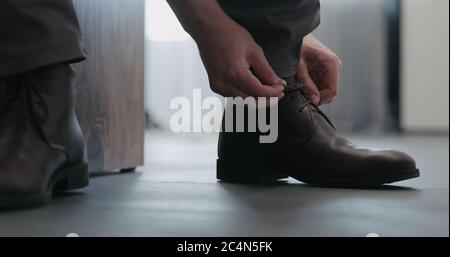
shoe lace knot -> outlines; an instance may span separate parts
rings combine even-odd
[[[305,85],[301,82],[296,79],[292,79],[294,80],[285,87],[285,91],[286,93],[290,93],[291,100],[293,100],[298,97],[302,98],[304,100],[301,106],[299,106],[299,110],[300,112],[304,110],[307,106],[311,106],[313,110],[320,114],[335,131],[336,131],[336,129],[334,125],[331,121],[329,117],[315,104],[310,101]]]

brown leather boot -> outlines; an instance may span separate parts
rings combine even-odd
[[[0,80],[0,208],[19,208],[33,206],[48,203],[54,191],[70,190],[82,188],[88,185],[88,170],[85,155],[85,148],[82,134],[74,110],[74,91],[73,86],[74,72],[68,64],[62,64],[43,68],[12,77]]]
[[[260,133],[231,133],[221,132],[219,139],[219,158],[217,162],[217,179],[225,181],[243,183],[269,182],[291,177],[308,184],[329,187],[371,187],[419,177],[419,172],[413,159],[405,153],[393,150],[374,150],[358,147],[338,134],[331,122],[323,112],[316,106],[310,103],[305,96],[302,85],[291,77],[285,96],[279,103],[279,136],[277,142],[272,144],[259,144]]]

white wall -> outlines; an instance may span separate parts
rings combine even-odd
[[[165,129],[169,128],[171,115],[176,111],[170,109],[170,103],[173,98],[180,96],[186,97],[189,99],[193,99],[193,89],[202,89],[203,97],[207,97],[213,94],[209,87],[208,77],[202,63],[195,43],[191,37],[184,31],[181,25],[165,0],[146,0],[146,108],[146,112],[150,114],[150,119],[160,127]]]
[[[448,131],[449,127],[449,0],[402,0],[402,7],[402,96],[402,127],[407,131]]]

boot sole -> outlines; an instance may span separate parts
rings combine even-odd
[[[217,161],[217,179],[225,182],[238,183],[272,183],[290,177],[310,185],[322,187],[349,188],[374,187],[420,177],[420,173],[418,169],[402,170],[397,171],[385,172],[375,175],[359,177],[343,178],[322,178],[299,175],[289,175],[295,173],[280,167],[243,162],[233,161],[227,161],[219,159]]]
[[[12,209],[23,208],[36,207],[42,205],[48,204],[51,200],[54,192],[60,192],[79,189],[89,186],[89,179],[88,164],[80,164],[63,168],[57,171],[51,178],[47,186],[47,191],[42,194],[37,196],[27,197],[0,197],[0,209]]]

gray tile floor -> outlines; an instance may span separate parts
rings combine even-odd
[[[209,136],[172,136],[153,134],[147,137],[147,165],[134,174],[103,173],[93,178],[91,187],[83,191],[58,196],[50,206],[37,209],[0,213],[0,236],[63,236],[74,232],[82,236],[365,236],[370,233],[376,233],[381,236],[449,236],[449,136],[352,136],[354,142],[374,147],[390,147],[405,150],[415,157],[422,172],[422,178],[375,190],[357,190],[329,189],[309,187],[292,180],[285,184],[269,186],[255,186],[218,183],[214,177],[216,150],[216,138]]]

